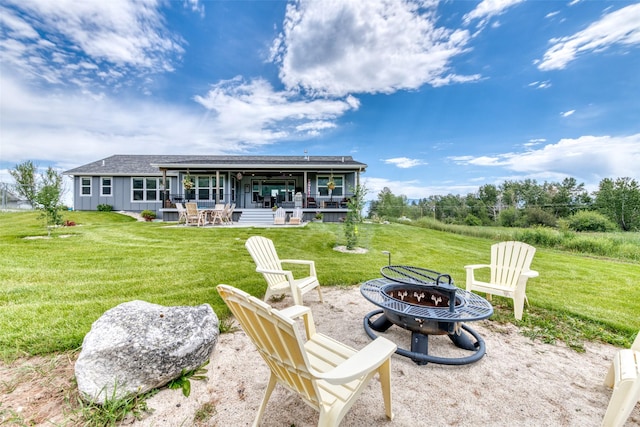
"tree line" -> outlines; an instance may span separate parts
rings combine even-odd
[[[416,219],[427,217],[446,223],[472,225],[519,227],[543,226],[556,227],[563,223],[569,228],[579,231],[640,231],[640,188],[636,180],[628,177],[606,178],[601,181],[597,190],[590,193],[585,190],[584,183],[579,184],[575,178],[566,178],[561,182],[545,182],[541,184],[532,179],[517,181],[506,181],[500,185],[486,184],[480,187],[477,192],[464,195],[436,195],[418,200],[409,201],[405,195],[395,195],[386,187],[378,193],[377,199],[371,202],[368,217],[373,218],[392,220],[400,218]]]

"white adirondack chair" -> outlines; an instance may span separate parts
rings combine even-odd
[[[302,223],[302,221],[303,213],[301,208],[295,208],[290,216],[289,220],[289,224],[294,225],[298,225]]]
[[[182,203],[176,201],[175,205],[178,212],[178,223],[183,223],[181,222],[187,223],[187,214],[186,209]]]
[[[614,389],[610,399],[609,404],[602,422],[602,427],[620,427],[624,425],[627,419],[637,403],[640,402],[640,331],[634,341],[630,349],[619,350],[616,354],[605,378],[604,384]]]
[[[390,371],[390,359],[396,348],[395,344],[383,337],[379,337],[359,351],[345,345],[325,335],[316,332],[311,311],[308,307],[295,305],[283,310],[277,310],[243,291],[227,285],[218,285],[217,290],[247,335],[252,341],[271,371],[264,397],[252,426],[260,424],[272,391],[277,383],[300,396],[304,402],[319,412],[318,426],[337,427],[374,375],[378,372],[382,391],[386,417],[393,419],[391,396]],[[295,319],[302,317],[307,337],[297,327]]]
[[[513,299],[514,303],[514,314],[516,319],[521,320],[525,301],[529,304],[526,295],[526,285],[529,278],[537,277],[539,273],[530,268],[536,249],[525,243],[515,241],[499,242],[491,246],[491,259],[490,264],[484,264],[468,265],[464,267],[467,273],[466,278],[466,290],[471,291],[479,291],[487,294],[487,299],[491,301],[491,295],[497,295]],[[490,268],[490,279],[487,283],[475,279],[474,271],[481,268]]]
[[[245,246],[251,255],[256,265],[256,271],[262,273],[267,283],[267,289],[265,294],[264,301],[267,301],[272,296],[291,292],[295,304],[302,305],[302,295],[316,288],[321,302],[323,302],[321,288],[316,275],[315,262],[310,260],[280,259],[279,258],[272,240],[261,236],[252,236],[246,241]],[[295,279],[291,271],[283,270],[282,263],[297,264],[304,264],[309,266],[309,275],[306,277]]]
[[[277,208],[274,215],[274,224],[279,225],[284,225],[286,220],[286,211],[282,208]]]

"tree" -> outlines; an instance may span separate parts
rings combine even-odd
[[[346,247],[350,250],[356,247],[358,240],[358,224],[362,223],[362,211],[364,207],[364,201],[367,191],[365,187],[361,185],[357,185],[353,191],[353,195],[349,200],[347,204],[348,210],[344,224],[344,230],[347,244]]]
[[[640,230],[640,189],[636,180],[627,177],[622,178],[618,178],[614,181],[608,178],[603,179],[599,185],[599,190],[595,192],[595,205],[598,211],[620,226],[623,231]]]
[[[379,192],[377,201],[372,201],[371,206],[370,214],[375,214],[381,218],[398,218],[402,216],[407,206],[406,196],[395,196],[388,187],[384,187],[382,191]]]
[[[493,221],[497,221],[498,215],[500,211],[499,200],[499,192],[496,186],[492,184],[487,184],[479,188],[478,194],[478,198],[483,202],[486,207],[488,211],[487,213]]]
[[[62,182],[62,175],[50,166],[43,174],[37,175],[36,171],[36,167],[30,160],[16,166],[17,167],[9,172],[16,181],[16,190],[21,195],[26,198],[33,207],[39,210],[46,221],[47,226],[62,224],[62,205],[61,200],[63,193]]]
[[[16,182],[14,187],[17,194],[23,197],[35,208],[35,199],[37,191],[37,166],[31,161],[26,161],[17,165],[14,170],[9,170],[9,172]]]

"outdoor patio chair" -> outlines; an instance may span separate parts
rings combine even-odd
[[[602,427],[614,427],[623,426],[637,403],[640,401],[640,331],[634,341],[630,349],[619,350],[615,355],[611,365],[605,378],[604,384],[613,389],[609,404],[602,422]]]
[[[192,225],[194,224],[199,226],[201,222],[201,213],[198,211],[197,204],[193,202],[185,203],[186,214],[185,223],[187,225]]]
[[[266,302],[272,295],[279,295],[291,292],[295,305],[303,305],[302,300],[302,295],[314,289],[317,289],[320,301],[323,302],[321,288],[316,275],[315,262],[310,260],[306,260],[284,259],[280,260],[277,253],[272,240],[261,236],[252,236],[246,241],[245,246],[256,264],[256,272],[263,274],[267,284],[267,288],[264,299]],[[309,275],[306,277],[295,279],[291,271],[284,270],[282,264],[295,264],[309,265]]]
[[[282,208],[277,208],[275,212],[274,219],[274,224],[277,225],[284,225],[286,221],[286,211]]]
[[[307,200],[307,208],[317,208],[318,206],[316,201],[315,198],[311,197],[308,197]]]
[[[185,208],[183,204],[176,201],[175,205],[178,212],[178,223],[187,222],[187,213]]]
[[[233,213],[235,209],[236,205],[236,203],[231,203],[233,204],[228,204],[225,208],[225,212],[224,217],[226,223],[231,224],[233,223]]]
[[[302,223],[303,213],[301,208],[295,208],[290,216],[289,220],[289,224],[294,225],[298,225]]]
[[[487,294],[487,300],[491,301],[491,295],[497,295],[513,299],[515,319],[521,320],[525,301],[529,304],[525,292],[528,279],[539,276],[538,272],[530,269],[531,263],[536,250],[533,246],[518,241],[507,241],[491,245],[491,260],[489,264],[468,265],[464,267],[467,273],[466,278],[466,290],[483,292]],[[474,275],[475,269],[490,268],[490,278],[489,282],[478,281]]]
[[[378,372],[381,385],[386,417],[393,419],[391,396],[390,371],[390,359],[396,348],[395,344],[383,337],[379,337],[358,351],[316,331],[311,311],[308,307],[296,305],[282,310],[278,310],[243,291],[230,286],[221,284],[217,286],[217,290],[246,334],[251,340],[270,369],[270,378],[253,426],[259,426],[275,384],[280,384],[302,398],[304,402],[319,412],[318,426],[337,427],[374,375]],[[303,318],[306,335],[297,327],[296,319]]]

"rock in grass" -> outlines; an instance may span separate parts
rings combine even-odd
[[[219,324],[217,316],[209,305],[168,307],[141,301],[131,301],[117,306],[107,311],[94,322],[91,329],[84,339],[81,352],[75,365],[75,373],[79,390],[85,399],[102,405],[106,400],[121,399],[132,394],[140,394],[161,386],[180,376],[183,370],[188,371],[198,368],[209,359],[217,342],[219,331]]]

